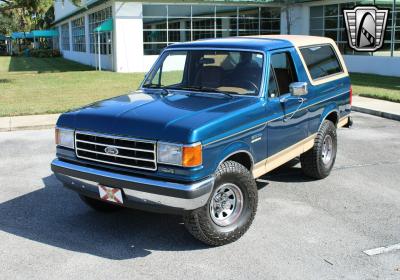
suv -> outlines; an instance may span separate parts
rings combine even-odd
[[[67,187],[78,193],[84,202],[96,210],[111,211],[126,207],[165,213],[178,213],[183,215],[186,227],[193,236],[207,244],[217,246],[235,241],[247,231],[255,216],[258,200],[256,179],[300,155],[301,167],[306,175],[318,179],[328,176],[334,164],[337,151],[337,128],[351,125],[350,111],[352,94],[348,72],[336,44],[330,39],[318,36],[281,36],[242,37],[206,40],[172,45],[165,49],[145,78],[138,91],[99,102],[62,114],[57,122],[56,133],[57,155],[51,166],[57,178]]]

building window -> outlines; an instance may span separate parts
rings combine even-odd
[[[260,10],[260,33],[261,35],[270,34],[280,34],[280,15],[281,11],[280,8],[274,8],[272,9],[268,7],[261,7]]]
[[[160,53],[162,49],[170,44],[178,42],[183,42],[209,38],[215,38],[244,35],[280,34],[280,8],[272,7],[238,6],[206,5],[150,5],[143,5],[143,29],[144,51],[144,55],[156,55]]]
[[[400,4],[386,3],[376,0],[362,0],[364,1],[349,2],[345,3],[310,7],[310,35],[330,37],[336,42],[341,52],[345,54],[384,56],[396,55],[400,56]],[[356,52],[348,46],[348,39],[345,27],[345,21],[342,14],[342,9],[352,9],[357,5],[374,5],[380,8],[386,8],[392,10],[388,15],[386,32],[384,36],[384,42],[382,48],[375,52]]]
[[[353,53],[353,51],[348,45],[347,34],[345,30],[345,22],[342,13],[342,9],[351,9],[355,6],[355,2],[348,3],[336,4],[321,6],[315,6],[310,8],[310,35],[328,37],[334,40],[337,44],[342,53],[346,54]]]
[[[72,37],[73,51],[80,52],[86,52],[85,28],[85,19],[86,18],[82,17],[72,21]]]
[[[104,22],[112,17],[112,7],[109,7],[102,10],[89,14],[89,23],[90,53],[98,53],[98,45],[100,45],[100,54],[112,54],[112,37],[111,32],[100,32],[100,44],[98,44],[98,36],[97,32],[94,32],[94,29],[99,26]]]
[[[70,24],[66,23],[61,26],[61,46],[62,50],[69,51],[70,49],[70,44],[69,29],[69,25]]]

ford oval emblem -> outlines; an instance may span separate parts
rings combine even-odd
[[[105,153],[111,155],[118,155],[119,152],[117,148],[109,146],[107,146],[104,150]]]

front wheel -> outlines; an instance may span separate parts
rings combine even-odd
[[[332,169],[335,162],[337,150],[337,137],[336,128],[334,124],[330,121],[324,120],[319,131],[316,136],[313,148],[304,153],[300,156],[301,166],[304,173],[308,176],[318,179],[322,179],[328,176]]]
[[[248,229],[253,221],[257,208],[258,198],[256,183],[249,170],[239,163],[232,161],[226,161],[220,165],[217,171],[213,191],[206,205],[198,209],[189,212],[185,214],[184,219],[185,225],[189,232],[197,239],[208,245],[217,246],[224,245],[235,241],[241,237]]]

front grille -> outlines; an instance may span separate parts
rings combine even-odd
[[[125,138],[107,135],[98,134],[87,132],[77,132],[75,134],[75,149],[77,157],[84,159],[121,166],[147,170],[157,170],[156,157],[156,147],[155,142],[149,141]],[[116,154],[107,153],[110,149],[115,151],[115,149],[118,150]]]

